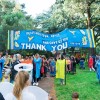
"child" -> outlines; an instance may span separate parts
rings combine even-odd
[[[95,69],[93,67],[93,59],[91,55],[89,58],[88,64],[90,69],[91,72],[91,70],[95,71]]]
[[[79,100],[79,94],[76,92],[72,94],[72,100]]]
[[[53,57],[51,57],[50,66],[50,76],[54,77],[56,74],[56,63]]]

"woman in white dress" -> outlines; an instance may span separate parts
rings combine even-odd
[[[25,99],[30,100],[36,100],[35,96],[33,95],[35,94],[33,94],[28,91],[26,91],[24,96],[22,96],[22,90],[26,87],[30,85],[29,76],[29,74],[28,73],[24,71],[21,71],[17,73],[15,78],[15,82],[13,90],[13,93],[8,94],[5,98],[5,100],[27,100]]]

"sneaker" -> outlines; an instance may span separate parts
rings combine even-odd
[[[63,85],[66,83],[62,82],[59,84]]]
[[[36,85],[37,86],[40,84],[37,82]]]
[[[65,85],[65,82],[62,82],[63,85]]]
[[[34,82],[33,85],[34,86],[37,84]]]

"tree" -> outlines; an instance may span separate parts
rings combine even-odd
[[[0,3],[0,38],[1,36],[0,43],[0,49],[5,50],[7,49],[7,36],[8,30],[23,30],[27,29],[27,30],[29,29],[33,29],[33,18],[32,20],[31,16],[27,16],[25,12],[23,10],[19,4],[19,6],[15,3],[17,2],[12,2],[8,0],[9,1],[5,0],[1,0]]]
[[[100,8],[99,4],[100,4],[98,1],[100,0],[56,0],[55,4],[53,5],[52,6],[49,11],[44,13],[40,15],[36,18],[36,24],[38,21],[38,26],[35,26],[39,31],[48,32],[52,33],[61,31],[65,29],[66,28],[84,28],[82,29],[90,28],[94,28],[92,27],[97,26],[93,29],[96,31],[95,38],[96,44],[100,43],[99,42],[98,35],[99,37],[99,30],[100,32],[99,26],[96,25],[98,25],[100,21],[99,19],[100,11],[99,13]]]
[[[78,1],[79,3],[85,3],[85,6],[86,6],[86,11],[85,11],[87,13],[87,26],[88,28],[91,29],[91,28],[95,28],[95,26],[98,26],[99,25],[100,26],[100,24],[99,24],[100,20],[99,20],[99,15],[100,15],[99,9],[100,10],[100,6],[99,5],[100,5],[100,3],[99,0],[84,0],[84,1],[83,0],[75,0]],[[98,28],[99,32],[98,31],[96,31],[97,32],[97,34],[94,33],[95,39],[97,45],[100,44],[99,42],[100,42],[98,38],[99,35],[100,29],[99,27],[96,27],[96,28]],[[91,52],[93,54],[95,53],[95,50],[94,49],[91,49]],[[92,29],[95,30],[95,29]],[[99,4],[99,5],[98,4]]]

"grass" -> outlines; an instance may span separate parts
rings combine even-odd
[[[90,72],[88,68],[87,68],[84,70],[80,70],[77,65],[77,73],[75,75],[67,74],[65,75],[67,75],[66,78],[67,78],[66,81],[66,85],[62,85],[62,87],[59,83],[59,80],[57,79],[55,79],[55,85],[57,100],[72,100],[71,97],[72,93],[74,92],[78,92],[79,94],[79,96],[80,100],[100,100],[100,84],[99,84],[97,79],[96,78],[96,73],[94,72]]]

